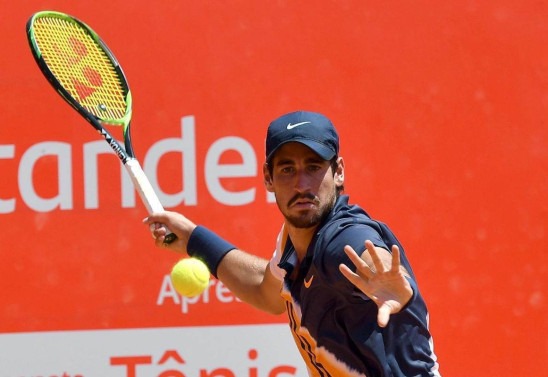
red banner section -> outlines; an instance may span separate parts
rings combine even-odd
[[[0,61],[0,169],[3,179],[0,188],[0,275],[2,279],[0,314],[0,344],[5,348],[20,341],[8,336],[38,336],[43,331],[148,329],[174,327],[256,325],[284,323],[286,318],[264,314],[238,301],[220,282],[214,281],[201,297],[185,300],[174,292],[167,275],[180,256],[155,248],[147,228],[140,222],[147,214],[117,158],[94,130],[52,90],[33,61],[24,33],[25,22],[36,11],[50,9],[75,15],[96,30],[114,52],[127,75],[134,99],[133,140],[138,158],[166,208],[179,211],[246,250],[269,258],[282,220],[274,202],[264,189],[262,175],[265,130],[270,120],[283,113],[299,109],[321,111],[331,118],[341,134],[341,153],[346,163],[346,190],[353,202],[361,204],[372,216],[388,223],[405,247],[431,312],[431,325],[442,374],[467,376],[540,375],[538,361],[546,359],[546,260],[548,212],[548,65],[546,3],[531,1],[463,4],[457,1],[397,4],[370,1],[230,2],[62,1],[3,2],[0,25],[5,53]],[[117,350],[107,356],[131,357],[149,355],[144,349],[123,353]],[[153,359],[172,348],[159,345]],[[114,359],[120,368],[130,368],[128,360]],[[27,373],[58,373],[54,368]],[[26,373],[14,366],[13,375]]]

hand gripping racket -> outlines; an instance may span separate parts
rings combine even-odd
[[[26,24],[27,35],[33,55],[42,72],[56,91],[94,127],[111,147],[126,168],[136,189],[149,213],[162,212],[164,209],[134,154],[130,134],[130,126],[132,111],[132,97],[127,81],[118,62],[106,45],[92,29],[82,22],[66,14],[50,11],[42,11],[34,14]],[[105,127],[121,127],[123,132],[124,146],[119,143]],[[176,235],[168,231],[165,242],[170,243],[177,239]]]

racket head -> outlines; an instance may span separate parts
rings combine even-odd
[[[51,11],[43,11],[33,14],[26,24],[27,36],[32,53],[43,74],[58,93],[96,128],[101,131],[102,125],[122,126],[127,150],[131,145],[129,135],[132,107],[132,97],[126,78],[117,60],[101,38],[85,23],[67,14]],[[126,151],[131,156],[133,151]]]

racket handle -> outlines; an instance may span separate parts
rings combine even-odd
[[[137,191],[149,214],[163,212],[165,211],[161,203],[139,163],[137,159],[128,159],[124,165],[126,168]],[[170,244],[176,240],[177,240],[177,236],[173,233],[166,227],[166,235],[163,243]]]

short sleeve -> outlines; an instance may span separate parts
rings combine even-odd
[[[344,251],[344,247],[348,245],[352,247],[357,253],[361,255],[365,249],[365,241],[370,240],[375,246],[384,248],[389,250],[379,233],[375,228],[365,224],[348,224],[348,225],[337,228],[324,238],[323,243],[319,247],[321,259],[316,261],[316,265],[323,273],[325,277],[330,283],[335,285],[342,284],[347,285],[349,283],[339,270],[339,265],[343,263],[355,271],[355,267]]]

